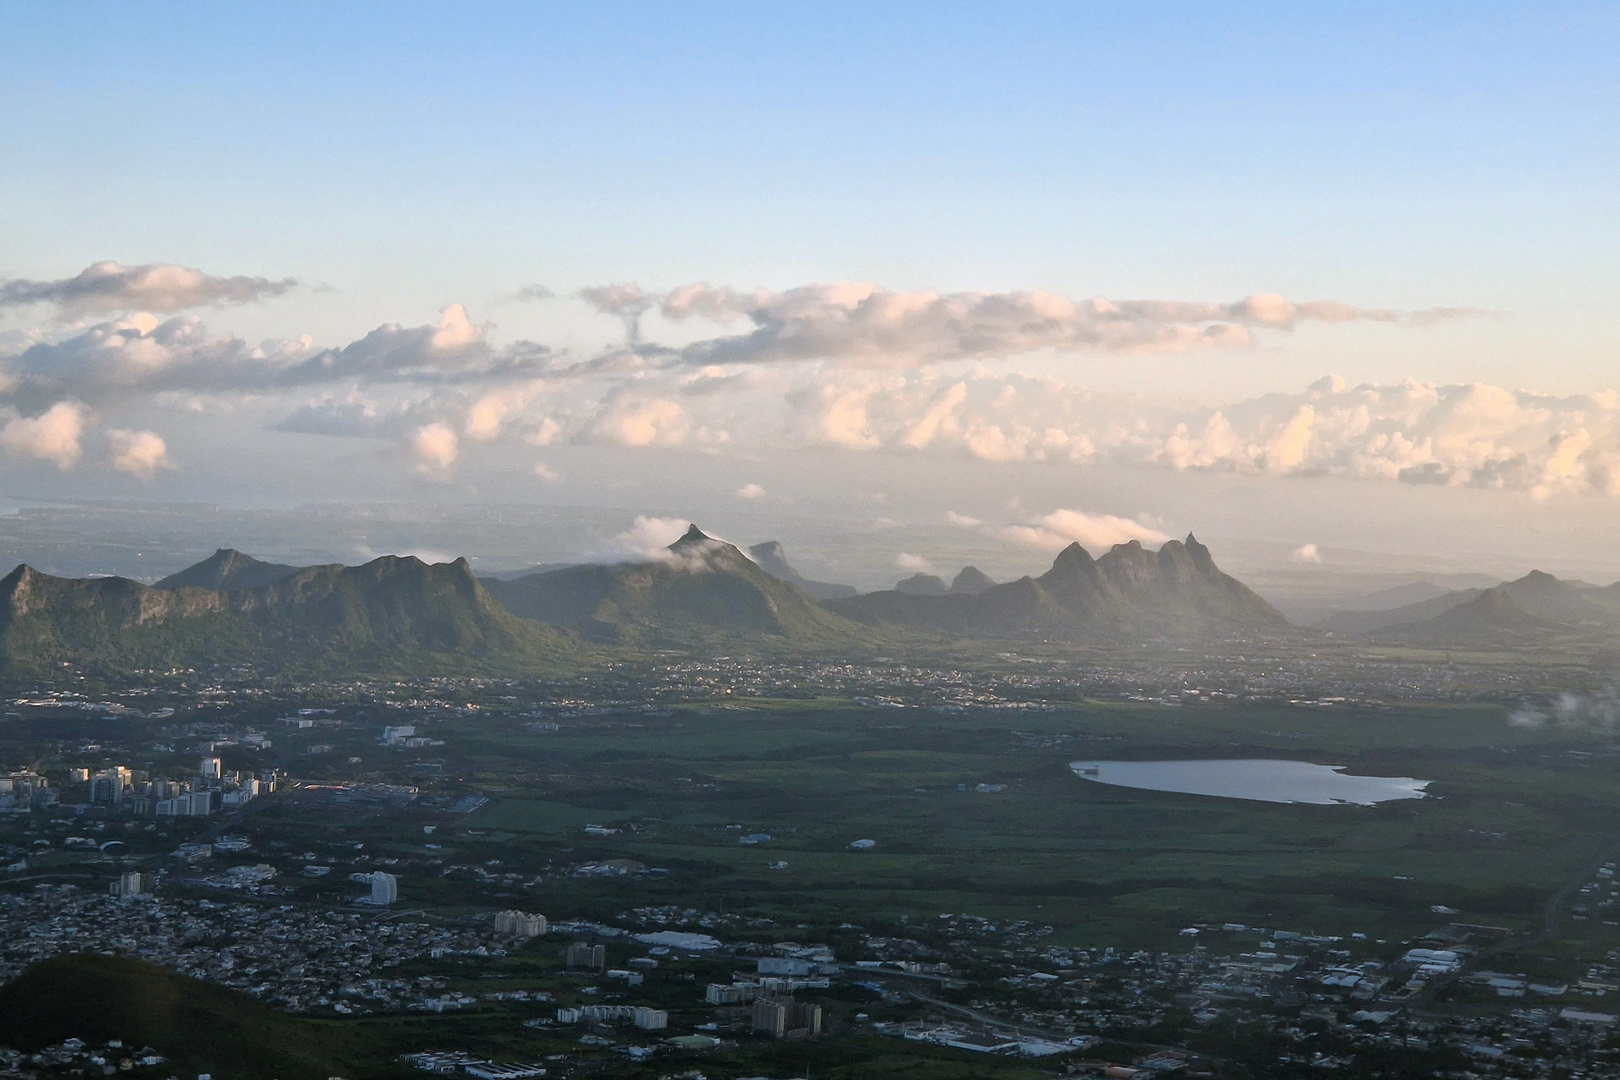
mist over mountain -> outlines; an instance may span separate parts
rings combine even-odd
[[[862,629],[829,610],[799,587],[770,573],[731,544],[709,537],[695,525],[652,561],[575,566],[507,581],[485,581],[492,595],[516,614],[614,643],[686,643],[761,637],[799,644],[827,646],[860,640]]]
[[[772,575],[797,587],[811,596],[821,599],[837,599],[856,595],[858,591],[854,586],[812,580],[803,576],[787,561],[782,544],[777,541],[768,541],[749,547],[749,555],[758,565]]]
[[[1541,571],[1533,571],[1520,578],[1485,590],[1462,590],[1386,612],[1357,613],[1356,617],[1338,617],[1324,624],[1325,628],[1387,642],[1436,647],[1521,647],[1563,642],[1600,642],[1620,637],[1620,583],[1602,587],[1561,579]]]

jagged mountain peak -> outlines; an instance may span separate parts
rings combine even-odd
[[[670,551],[681,551],[694,546],[722,543],[704,533],[696,524],[692,523],[684,534],[668,547]]]

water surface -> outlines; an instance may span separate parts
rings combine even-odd
[[[1407,777],[1358,776],[1343,772],[1346,767],[1283,759],[1236,759],[1230,760],[1124,761],[1071,762],[1070,768],[1083,779],[1115,786],[1268,802],[1291,803],[1372,805],[1386,801],[1423,798],[1431,781]]]

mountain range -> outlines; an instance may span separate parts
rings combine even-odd
[[[1610,642],[1620,635],[1620,583],[1602,587],[1560,578],[1534,570],[1524,577],[1486,589],[1466,589],[1380,612],[1341,613],[1323,624],[1325,629],[1382,642],[1433,647],[1517,647],[1577,641]]]
[[[433,671],[544,670],[575,662],[586,650],[570,635],[511,614],[490,596],[463,559],[431,566],[411,557],[384,556],[361,566],[276,567],[226,549],[153,587],[126,578],[63,579],[21,565],[0,581],[0,673],[35,673],[65,662],[116,670],[255,664],[277,669],[319,671]],[[209,581],[216,587],[191,586],[186,581]]]
[[[982,584],[988,579],[972,568],[965,568],[951,587],[919,591],[914,578],[905,587],[829,603],[830,609],[856,620],[981,637],[1037,637],[1096,642],[1157,640],[1182,642],[1245,638],[1285,631],[1288,622],[1262,598],[1217,568],[1208,549],[1190,534],[1185,541],[1168,541],[1155,553],[1135,541],[1117,545],[1095,560],[1078,542],[1062,550],[1046,573],[1003,584]]]
[[[430,565],[412,557],[384,556],[360,566],[289,566],[225,549],[152,585],[118,577],[66,579],[20,566],[0,582],[0,675],[38,674],[64,662],[110,671],[232,666],[290,672],[539,674],[572,670],[638,649],[864,651],[949,648],[951,641],[1020,639],[1081,646],[1144,645],[1190,646],[1291,636],[1325,642],[1335,637],[1430,648],[1505,647],[1620,640],[1620,585],[1597,587],[1537,573],[1493,587],[1425,595],[1419,601],[1379,611],[1341,611],[1315,630],[1298,630],[1256,593],[1217,567],[1209,550],[1192,535],[1150,551],[1137,542],[1117,545],[1095,558],[1077,543],[1062,550],[1044,573],[1001,583],[968,566],[950,582],[926,573],[871,594],[801,576],[774,540],[742,550],[695,527],[655,556],[616,563],[544,567],[506,577],[476,577],[465,559]]]
[[[695,524],[657,558],[648,561],[570,566],[506,581],[486,579],[485,584],[493,596],[514,613],[609,643],[652,646],[685,645],[742,639],[771,640],[808,647],[860,644],[863,629],[829,610],[796,583],[773,574],[729,543],[707,536]]]

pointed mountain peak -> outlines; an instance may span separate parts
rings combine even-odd
[[[1054,561],[1054,567],[1070,564],[1086,564],[1094,561],[1089,552],[1077,542],[1073,542],[1059,552]]]
[[[704,533],[696,524],[692,522],[684,535],[669,546],[669,550],[676,551],[696,545],[704,545],[714,542],[713,538]]]

